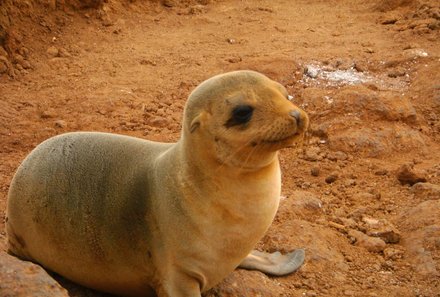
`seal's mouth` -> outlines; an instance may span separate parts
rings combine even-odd
[[[251,146],[255,146],[259,144],[266,145],[273,145],[277,146],[280,145],[284,147],[292,147],[294,144],[296,139],[300,139],[304,138],[305,132],[306,131],[295,131],[295,132],[285,137],[284,137],[277,139],[266,139],[262,140],[259,142],[253,142]]]

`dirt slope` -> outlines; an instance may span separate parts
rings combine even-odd
[[[21,1],[0,0],[0,212],[3,217],[9,183],[20,161],[39,143],[49,137],[69,131],[107,131],[162,141],[178,140],[183,107],[188,94],[198,83],[215,74],[238,69],[257,70],[284,84],[298,103],[311,115],[311,139],[304,151],[288,149],[282,151],[283,199],[273,226],[257,247],[269,251],[306,247],[307,263],[298,273],[282,278],[270,278],[258,272],[236,271],[206,296],[440,296],[440,9],[438,1],[389,0],[385,1],[284,1],[280,0],[234,1]],[[72,296],[96,296],[94,293],[62,281]],[[0,231],[0,248],[4,249],[4,232]],[[0,218],[0,230],[5,228]]]

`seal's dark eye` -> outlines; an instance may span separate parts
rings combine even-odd
[[[232,110],[232,111],[230,119],[225,123],[225,126],[228,127],[228,128],[232,126],[244,124],[250,121],[251,118],[253,113],[253,107],[248,105],[240,105],[236,107]]]

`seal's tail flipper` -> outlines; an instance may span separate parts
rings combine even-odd
[[[299,269],[303,265],[305,258],[305,249],[297,249],[283,256],[280,252],[269,253],[253,250],[240,264],[238,267],[251,270],[258,270],[262,272],[270,275],[281,276],[289,274]]]

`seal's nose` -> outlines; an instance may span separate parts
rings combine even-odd
[[[290,116],[291,116],[295,119],[298,126],[300,126],[301,122],[301,115],[300,111],[296,110],[294,110],[289,112]]]

